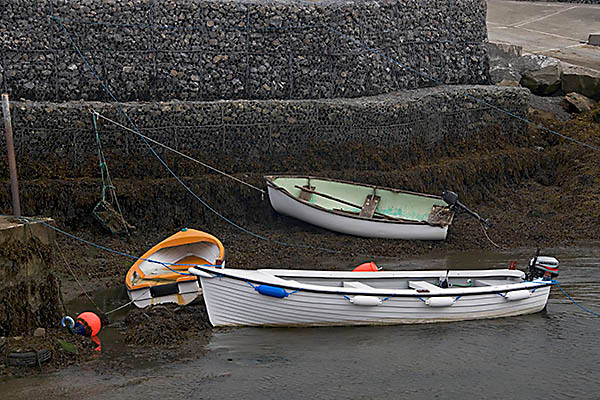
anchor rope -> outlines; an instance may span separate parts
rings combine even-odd
[[[164,148],[182,157],[199,164],[211,170],[229,178],[249,187],[263,194],[267,193],[264,190],[259,188],[236,177],[192,157],[158,141],[140,133],[128,127],[102,115],[94,110],[90,110],[93,115],[103,119],[123,129],[136,134],[155,144]]]

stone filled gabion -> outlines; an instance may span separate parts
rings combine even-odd
[[[308,99],[370,96],[401,89],[435,86],[441,82],[455,84],[480,84],[488,82],[488,64],[486,47],[486,0],[382,0],[352,1],[330,0],[311,2],[298,0],[270,1],[248,0],[169,0],[163,1],[141,0],[89,0],[73,2],[65,0],[3,1],[0,10],[0,80],[13,99],[64,101],[74,100],[107,101],[107,95],[76,53],[71,42],[51,16],[58,17],[99,75],[122,101],[249,99]],[[415,70],[410,71],[391,61],[389,57]],[[419,76],[415,71],[431,75],[434,81]]]
[[[600,0],[516,0],[519,1],[542,2],[552,2],[556,1],[561,2],[575,3],[588,4],[600,4]]]
[[[446,86],[391,93],[383,95],[350,99],[294,100],[241,100],[235,101],[126,103],[125,109],[144,135],[227,172],[267,172],[335,170],[391,170],[411,162],[456,154],[465,149],[472,152],[499,143],[518,143],[523,140],[523,122],[492,108],[496,107],[521,116],[526,114],[529,93],[526,89],[489,86]],[[49,102],[12,102],[11,110],[15,134],[15,144],[19,165],[19,175],[23,179],[78,177],[95,177],[99,175],[96,141],[90,108],[126,126],[131,126],[114,103],[88,102],[50,103]],[[98,123],[100,138],[113,177],[166,177],[170,176],[139,136],[100,119]],[[178,175],[189,176],[206,173],[204,168],[152,144],[156,151]],[[0,174],[7,178],[8,172],[0,158]],[[4,136],[0,134],[0,148],[4,147]]]

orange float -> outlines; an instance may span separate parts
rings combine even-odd
[[[101,328],[101,320],[95,313],[91,312],[84,312],[79,314],[74,321],[69,316],[62,319],[68,323],[63,322],[63,326],[68,326],[73,333],[79,334],[85,336],[96,336],[99,332]]]
[[[352,272],[375,272],[380,270],[380,268],[373,262],[368,262],[366,263],[361,264],[352,270],[354,271]]]

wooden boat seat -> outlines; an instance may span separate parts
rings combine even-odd
[[[435,285],[425,281],[409,281],[409,287],[416,290],[421,291],[427,291],[433,293],[438,293],[442,291],[443,289]]]
[[[343,281],[343,287],[348,287],[358,289],[362,289],[369,290],[369,291],[374,289],[373,287],[362,283],[357,281]]]
[[[309,201],[311,200],[312,194],[311,192],[315,190],[314,186],[305,185],[301,187],[300,195],[297,197],[302,200]]]
[[[380,196],[372,195],[367,195],[363,205],[359,214],[360,217],[372,218],[374,214],[380,200]]]

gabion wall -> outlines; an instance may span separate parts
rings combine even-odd
[[[357,99],[184,102],[147,103],[127,103],[125,109],[144,135],[227,172],[308,172],[332,170],[395,170],[415,161],[430,161],[436,157],[461,156],[488,148],[495,149],[524,140],[522,122],[476,101],[471,96],[521,116],[526,114],[529,93],[526,89],[489,86],[455,86],[427,88]],[[90,108],[111,119],[130,126],[114,103],[75,102],[61,103],[33,102],[14,102],[11,107],[19,169],[21,179],[99,177],[96,137],[92,124]],[[162,178],[170,176],[138,135],[99,119],[99,137],[112,174],[116,177]],[[164,150],[153,143],[155,149],[178,175],[193,176],[210,172],[199,165]],[[0,171],[6,178],[9,168],[4,168],[5,158],[0,158]],[[4,136],[0,135],[0,148],[4,148]]]
[[[565,2],[572,3],[591,4],[600,4],[600,0],[516,0],[519,1],[526,1],[545,2]]]
[[[214,0],[89,0],[79,1],[55,0],[5,0],[0,3],[0,78],[3,88],[14,99],[44,100],[57,102],[73,100],[106,101],[111,100],[81,60],[68,37],[52,16],[58,17],[98,74],[109,86],[120,101],[208,100],[225,99],[308,99],[369,96],[397,90],[433,86],[437,84],[389,61],[389,56],[417,71],[433,76],[438,82],[457,84],[482,84],[488,81],[487,51],[484,45],[486,37],[486,0],[343,0],[306,1]]]

